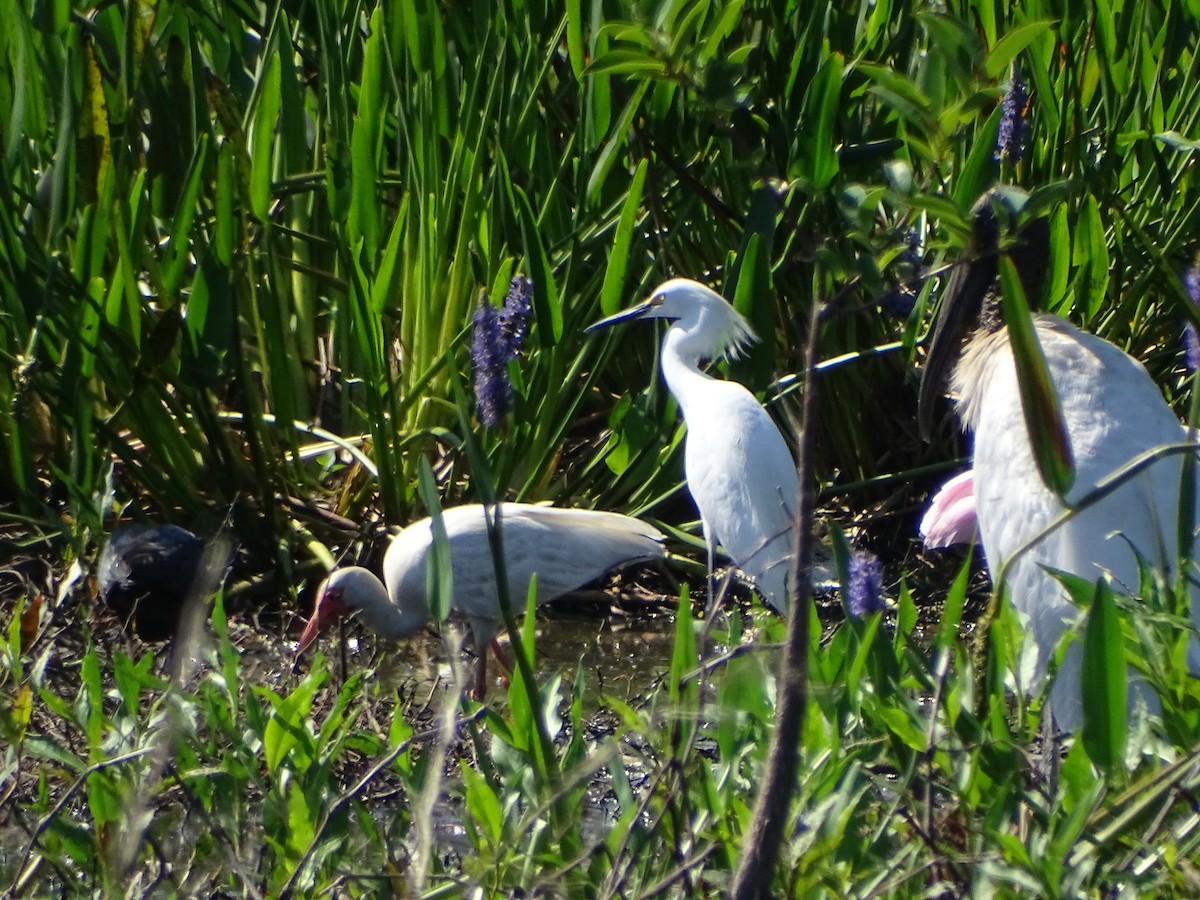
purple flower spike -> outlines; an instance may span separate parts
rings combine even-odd
[[[472,356],[477,414],[480,421],[487,427],[496,427],[511,407],[512,391],[507,364],[518,356],[526,334],[532,309],[532,280],[518,274],[512,278],[503,308],[498,310],[483,296],[473,317]]]
[[[1014,78],[1003,101],[1002,114],[998,135],[995,157],[998,161],[1006,159],[1015,164],[1021,160],[1029,137],[1030,129],[1027,117],[1029,106],[1029,95],[1025,81],[1019,78]]]
[[[523,275],[516,275],[511,280],[500,317],[502,333],[508,346],[511,358],[515,358],[521,349],[529,324],[529,318],[532,312],[532,301],[533,281]]]
[[[1189,321],[1185,326],[1183,334],[1184,354],[1185,364],[1190,372],[1196,372],[1200,367],[1200,337],[1194,324]],[[1194,305],[1200,306],[1200,265],[1196,265],[1187,271],[1184,278],[1184,285]]]
[[[867,551],[854,552],[849,565],[848,608],[851,616],[858,619],[864,618],[868,615],[884,611],[886,607],[884,602],[881,565],[877,556]]]
[[[504,338],[499,311],[484,296],[473,315],[472,358],[477,415],[480,421],[487,427],[496,427],[510,407],[511,384],[508,376],[507,363],[509,358],[507,343]]]

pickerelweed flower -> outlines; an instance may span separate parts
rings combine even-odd
[[[1185,326],[1183,334],[1184,354],[1185,364],[1190,372],[1194,372],[1200,369],[1200,337],[1194,324],[1189,321]],[[1184,284],[1188,294],[1194,304],[1200,307],[1200,263],[1187,270],[1184,279]]]
[[[1002,116],[999,128],[995,156],[997,162],[1006,159],[1015,164],[1021,160],[1029,137],[1030,129],[1027,117],[1029,110],[1029,96],[1025,80],[1014,77],[1003,101]]]
[[[877,556],[869,551],[858,551],[853,554],[849,563],[848,610],[851,616],[861,619],[870,614],[884,611],[886,607],[884,600],[881,565]]]
[[[480,421],[487,427],[494,427],[500,422],[510,406],[511,385],[507,370],[507,346],[503,337],[499,311],[483,296],[473,316],[472,357],[477,414]]]
[[[514,358],[520,352],[527,331],[532,308],[533,281],[523,275],[516,275],[511,280],[500,317],[502,333],[510,351],[510,358]]]
[[[512,278],[503,309],[498,309],[483,296],[473,316],[472,357],[477,416],[486,427],[496,427],[509,410],[512,402],[512,387],[508,372],[508,363],[518,356],[528,329],[529,316],[532,310],[532,280],[519,275]]]

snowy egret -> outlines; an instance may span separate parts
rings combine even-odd
[[[636,519],[615,513],[504,502],[493,516],[500,526],[509,599],[516,612],[523,610],[531,578],[536,575],[538,605],[574,590],[620,566],[664,558],[663,536],[657,529]],[[427,596],[427,562],[433,543],[432,521],[427,517],[404,528],[390,542],[383,561],[384,583],[365,568],[349,567],[333,571],[319,588],[313,610],[297,646],[297,654],[304,651],[326,625],[356,611],[369,629],[389,640],[407,637],[419,630],[431,617]],[[442,516],[447,535],[451,565],[452,606],[467,618],[474,637],[479,659],[475,693],[482,696],[487,646],[500,651],[494,639],[503,626],[494,564],[484,505],[465,505],[444,510]]]
[[[702,361],[736,357],[756,338],[747,321],[710,288],[689,279],[676,278],[661,284],[644,302],[590,325],[589,332],[629,320],[662,318],[672,321],[662,342],[661,370],[668,387],[679,404],[688,430],[685,443],[685,473],[689,490],[699,510],[708,554],[708,570],[711,585],[715,548],[719,543],[766,600],[780,613],[787,612],[794,518],[799,502],[800,486],[793,457],[776,424],[750,391],[738,383],[714,378],[699,369]],[[827,571],[821,579],[832,581]]]
[[[1005,582],[1015,607],[1027,622],[1037,649],[1039,682],[1059,639],[1080,614],[1047,566],[1091,580],[1107,575],[1117,591],[1132,592],[1139,585],[1138,557],[1169,573],[1180,557],[1177,528],[1182,456],[1163,457],[1041,538],[1019,556],[1014,555],[1069,507],[1093,490],[1101,480],[1152,447],[1182,442],[1187,434],[1142,366],[1117,347],[1052,315],[1034,315],[1034,328],[1061,405],[1066,434],[1075,464],[1075,483],[1061,501],[1043,482],[1032,450],[1017,384],[1016,367],[1007,327],[1000,321],[994,286],[1001,229],[998,216],[1012,211],[987,194],[974,210],[976,236],[983,239],[974,260],[955,273],[943,297],[921,387],[921,425],[927,434],[932,401],[972,319],[981,323],[959,356],[950,382],[959,418],[974,434],[972,494],[988,568],[995,577],[1006,566]],[[1037,300],[1049,257],[1049,237],[1042,218],[1027,225],[1009,252],[1031,301]],[[1050,691],[1051,710],[1060,727],[1074,731],[1082,724],[1079,642],[1069,648]],[[1200,669],[1200,645],[1194,639],[1189,649],[1189,668]],[[1193,594],[1193,617],[1200,622],[1200,609]],[[1146,696],[1141,685],[1130,696]]]
[[[101,600],[108,606],[146,642],[164,640],[174,636],[187,595],[195,578],[204,547],[203,541],[187,530],[175,525],[137,525],[120,527],[112,533],[99,559],[97,570],[98,593]]]

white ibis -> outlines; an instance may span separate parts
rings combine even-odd
[[[1007,564],[1005,581],[1014,605],[1027,623],[1037,648],[1039,681],[1062,634],[1081,616],[1047,566],[1093,581],[1105,575],[1119,592],[1133,593],[1139,584],[1137,555],[1169,574],[1180,556],[1176,532],[1182,456],[1165,456],[1053,530],[1017,557],[1017,552],[1110,474],[1151,448],[1182,442],[1186,432],[1143,367],[1119,348],[1056,317],[1036,314],[1032,322],[1059,400],[1075,471],[1075,483],[1062,500],[1044,484],[1035,460],[1018,389],[1016,367],[1007,327],[1000,321],[994,288],[1000,231],[998,216],[1012,211],[988,194],[974,210],[974,226],[983,252],[953,276],[943,298],[921,385],[921,426],[927,436],[934,396],[941,391],[950,361],[959,356],[950,383],[962,424],[973,432],[973,494],[980,535],[990,571],[995,577]],[[1042,218],[1027,225],[1009,252],[1031,302],[1038,297],[1049,253],[1048,231]],[[1079,642],[1070,647],[1050,692],[1051,710],[1060,727],[1075,731],[1082,724]],[[1200,670],[1200,645],[1194,639],[1189,649],[1189,667]],[[958,356],[962,335],[971,321],[982,322]],[[1200,611],[1193,593],[1193,618],[1200,622]],[[1130,699],[1147,694],[1143,686],[1131,692]]]
[[[175,636],[183,607],[196,576],[204,546],[203,541],[187,530],[175,525],[148,525],[134,524],[115,529],[107,542],[97,564],[98,597],[146,642],[164,640]]]
[[[537,601],[539,605],[578,588],[621,566],[664,558],[663,536],[656,528],[631,517],[609,512],[509,503],[489,508],[500,530],[509,600],[515,612],[523,612],[531,578],[537,575]],[[368,628],[387,639],[399,639],[416,633],[431,617],[427,596],[427,563],[433,544],[432,519],[426,518],[409,525],[392,538],[383,559],[383,581],[361,566],[333,571],[318,589],[313,611],[298,644],[297,654],[304,652],[325,626],[355,611]],[[495,639],[502,626],[495,568],[484,505],[465,505],[444,510],[442,514],[450,551],[452,607],[466,617],[473,633],[479,657],[476,694],[482,696],[486,648],[490,645],[499,652]]]
[[[644,302],[588,326],[588,332],[634,319],[666,319],[672,321],[663,340],[660,359],[663,379],[679,404],[688,429],[685,444],[685,471],[688,487],[700,513],[707,548],[710,585],[716,546],[720,544],[768,603],[781,613],[787,613],[794,516],[799,505],[800,485],[792,454],[772,418],[749,390],[739,383],[717,379],[700,370],[702,361],[737,357],[756,337],[746,320],[716,292],[693,280],[678,278],[662,283]],[[821,572],[820,580],[835,581],[830,572]]]

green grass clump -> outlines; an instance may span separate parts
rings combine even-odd
[[[382,890],[434,896],[479,890],[485,895],[720,896],[726,889],[747,829],[774,711],[772,639],[783,625],[766,619],[757,644],[747,643],[737,616],[711,636],[734,653],[699,655],[696,628],[685,603],[677,620],[675,653],[663,684],[632,704],[601,697],[601,711],[584,711],[585,670],[567,682],[557,673],[530,684],[517,671],[505,699],[484,707],[461,699],[452,685],[422,702],[383,690],[379,671],[359,652],[354,676],[335,686],[320,655],[307,674],[289,674],[282,655],[267,666],[233,646],[219,605],[201,667],[185,685],[171,685],[148,653],[137,659],[88,644],[80,659],[62,659],[47,647],[28,665],[15,627],[4,646],[3,768],[10,793],[23,799],[10,816],[0,879],[18,892],[128,890],[186,895],[224,890],[246,896],[324,893],[374,897]],[[800,746],[801,772],[775,891],[788,896],[1019,894],[1077,896],[1098,891],[1186,897],[1195,889],[1200,835],[1189,798],[1200,785],[1198,759],[1200,686],[1179,672],[1160,683],[1155,664],[1142,666],[1167,699],[1160,725],[1135,720],[1127,743],[1124,721],[1051,748],[1039,726],[1041,702],[1013,704],[1010,688],[1020,676],[1020,633],[1007,606],[992,625],[983,661],[976,665],[959,631],[967,581],[964,566],[935,634],[922,634],[912,596],[903,589],[893,613],[848,621],[824,640],[815,621],[810,656],[811,699]],[[1166,606],[1134,630],[1132,615],[1115,610],[1116,638],[1102,653],[1123,675],[1126,659],[1152,660],[1177,654],[1180,628]],[[532,656],[535,618],[530,612],[517,653]],[[1087,654],[1097,641],[1088,625]]]

